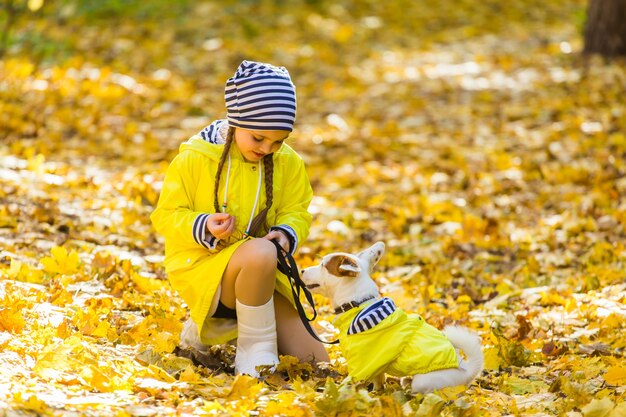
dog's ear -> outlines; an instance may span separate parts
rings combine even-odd
[[[363,260],[369,265],[369,270],[371,274],[374,267],[378,262],[381,258],[384,253],[385,249],[385,244],[381,241],[379,241],[370,247],[357,254],[358,257]]]
[[[358,264],[355,260],[345,255],[334,255],[324,263],[324,267],[328,270],[329,273],[335,276],[346,277],[354,277],[358,276],[361,271],[361,269]]]

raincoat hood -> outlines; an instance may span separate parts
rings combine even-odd
[[[179,150],[180,153],[189,150],[198,152],[210,158],[211,160],[218,161],[221,157],[229,126],[227,120],[215,120],[201,131],[184,142],[180,145]],[[234,154],[239,153],[235,146],[230,149]]]
[[[222,152],[224,148],[224,144],[216,144],[210,143],[204,140],[198,135],[194,135],[186,141],[181,144],[179,148],[179,153],[182,153],[186,151],[190,151],[197,152],[209,158],[214,161],[218,161],[221,157]],[[231,152],[236,153],[237,149],[236,146],[231,147]]]

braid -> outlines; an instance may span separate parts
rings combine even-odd
[[[221,157],[218,166],[215,179],[214,194],[214,205],[216,213],[220,213],[218,190],[219,192],[219,186],[222,170],[228,155],[231,145],[234,140],[235,127],[229,127],[226,139]]]
[[[265,179],[266,203],[266,207],[269,209],[273,203],[273,171],[274,165],[273,158],[273,154],[269,154],[264,157],[263,160]]]
[[[266,203],[265,207],[253,220],[250,229],[250,235],[254,236],[261,226],[266,223],[267,214],[273,202],[273,170],[274,166],[273,159],[273,154],[268,154],[263,159],[265,181]]]

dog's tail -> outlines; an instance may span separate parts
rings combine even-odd
[[[462,360],[459,367],[464,370],[466,377],[465,385],[467,385],[482,371],[484,362],[481,340],[477,334],[462,326],[446,326],[443,331],[456,349],[460,349],[465,355],[466,359]]]

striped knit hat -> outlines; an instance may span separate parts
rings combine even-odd
[[[281,130],[292,131],[295,122],[296,104],[296,96],[295,87],[291,80],[287,69],[283,67],[276,67],[270,64],[248,61],[244,60],[238,68],[234,76],[227,80],[225,90],[225,99],[228,122],[230,126],[253,130]]]

